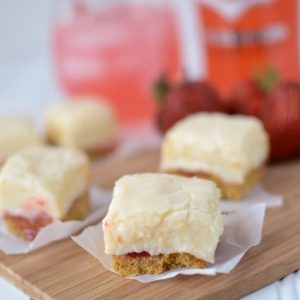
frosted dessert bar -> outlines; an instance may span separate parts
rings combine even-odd
[[[112,265],[115,271],[123,276],[132,276],[144,274],[157,274],[171,269],[184,267],[193,268],[203,268],[214,261],[215,251],[223,230],[223,220],[219,208],[220,191],[212,181],[166,174],[157,174],[148,173],[144,174],[127,175],[117,181],[114,188],[112,201],[107,214],[103,221],[103,225],[105,248],[105,253],[112,256]]]
[[[256,184],[262,177],[265,165],[268,159],[269,151],[269,141],[268,136],[261,122],[257,118],[246,116],[235,116],[218,113],[197,113],[186,118],[173,126],[165,135],[162,147],[161,156],[160,171],[187,176],[195,176],[210,179],[216,182],[222,192],[223,197],[230,199],[240,199],[248,192],[249,188]]]

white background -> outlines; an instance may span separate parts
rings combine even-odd
[[[12,0],[0,0],[0,112],[10,112],[27,113],[34,116],[43,110],[46,104],[61,97],[61,93],[55,80],[52,62],[51,47],[51,25],[54,21],[54,17],[58,2],[57,0],[28,0],[24,1]]]

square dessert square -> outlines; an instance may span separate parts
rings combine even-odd
[[[261,179],[269,153],[269,141],[268,136],[261,122],[254,117],[234,115],[235,116],[218,113],[198,113],[190,116],[179,122],[167,132],[164,138],[162,147],[160,169],[163,172],[178,174],[186,176],[196,176],[213,180],[218,185],[222,192],[222,196],[228,199],[237,200],[242,198],[248,191],[253,186]]]
[[[103,227],[105,247],[105,254],[112,255],[113,267],[121,276],[132,276],[144,274],[154,274],[161,273],[170,269],[185,267],[194,268],[203,268],[209,263],[213,263],[216,248],[223,230],[223,220],[219,208],[220,191],[212,181],[166,174],[157,174],[147,173],[145,174],[127,175],[117,181],[114,188],[112,201],[107,214],[103,221]]]
[[[0,174],[0,210],[7,228],[10,232],[23,239],[28,240],[32,240],[41,228],[47,225],[56,219],[62,220],[75,219],[80,219],[85,216],[89,209],[89,200],[88,189],[90,177],[90,166],[89,161],[85,154],[78,150],[46,146],[40,146],[27,149],[19,153],[12,156],[6,161]]]
[[[87,152],[92,158],[102,156],[110,152],[116,147],[118,135],[116,116],[111,106],[98,99],[93,99],[89,97],[85,98],[81,97],[81,98],[59,104],[49,109],[46,115],[46,130],[47,140],[51,143],[57,145],[79,148]]]
[[[0,161],[4,162],[6,158],[15,153],[29,147],[39,144],[39,138],[37,134],[31,121],[25,117],[21,116],[1,116],[0,119]]]

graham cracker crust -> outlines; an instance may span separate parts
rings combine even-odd
[[[84,218],[88,213],[90,210],[90,196],[88,191],[86,191],[83,195],[76,200],[75,200],[70,208],[66,214],[62,219],[62,221],[75,220],[80,220]]]
[[[237,184],[225,182],[217,176],[210,174],[202,172],[194,172],[179,170],[171,171],[167,171],[167,173],[190,177],[197,177],[214,181],[220,189],[223,197],[226,199],[235,200],[239,200],[243,198],[248,192],[250,188],[257,184],[262,178],[264,174],[265,170],[265,166],[261,166],[257,168],[250,171],[246,176],[245,180],[243,184]]]
[[[94,160],[105,157],[113,152],[117,148],[118,144],[119,143],[113,143],[109,145],[104,145],[93,147],[94,148],[84,149],[78,148],[87,154],[90,160]],[[52,137],[48,135],[45,142],[50,145],[57,146],[59,146],[59,143],[58,143],[51,138]]]
[[[95,160],[101,158],[102,158],[112,153],[117,147],[117,143],[113,143],[115,144],[112,144],[104,146],[100,146],[89,149],[84,150],[87,154],[91,160]]]
[[[204,268],[208,265],[205,261],[201,260],[190,254],[186,253],[171,253],[173,254],[164,255],[162,254],[153,256],[147,255],[139,256],[137,253],[137,256],[126,255],[114,256],[112,258],[112,267],[119,275],[124,276],[136,276],[146,274],[159,274],[167,271],[173,269],[186,267],[191,268]]]
[[[53,218],[45,213],[41,213],[40,215],[33,219],[29,219],[22,216],[12,215],[5,213],[3,217],[4,222],[8,231],[19,238],[24,240],[31,241],[35,238],[39,230],[49,224],[53,222]],[[66,214],[61,220],[63,221],[70,220],[80,220],[89,212],[90,208],[89,194],[87,190],[83,195],[73,202],[72,206]]]

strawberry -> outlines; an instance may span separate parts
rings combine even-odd
[[[229,101],[232,113],[235,113],[256,116],[257,117],[260,115],[261,107],[267,94],[273,87],[276,83],[278,78],[277,73],[274,69],[268,68],[265,72],[260,75],[256,75],[251,79],[241,82],[235,86],[230,97]]]
[[[157,123],[159,130],[163,133],[165,132],[177,122],[190,114],[201,111],[210,112],[225,112],[225,107],[218,94],[212,86],[206,82],[202,81],[185,82],[171,87],[165,80],[160,80],[156,86],[156,95],[159,102],[159,107],[157,117]]]
[[[261,119],[263,121],[264,125],[270,136],[271,148],[271,159],[286,159],[300,154],[300,83],[292,82],[285,82],[277,85],[268,95],[262,106]]]
[[[255,116],[259,116],[262,103],[264,99],[265,94],[253,80],[249,80],[242,82],[234,88],[233,93],[230,100],[230,104],[232,112],[235,113]]]

